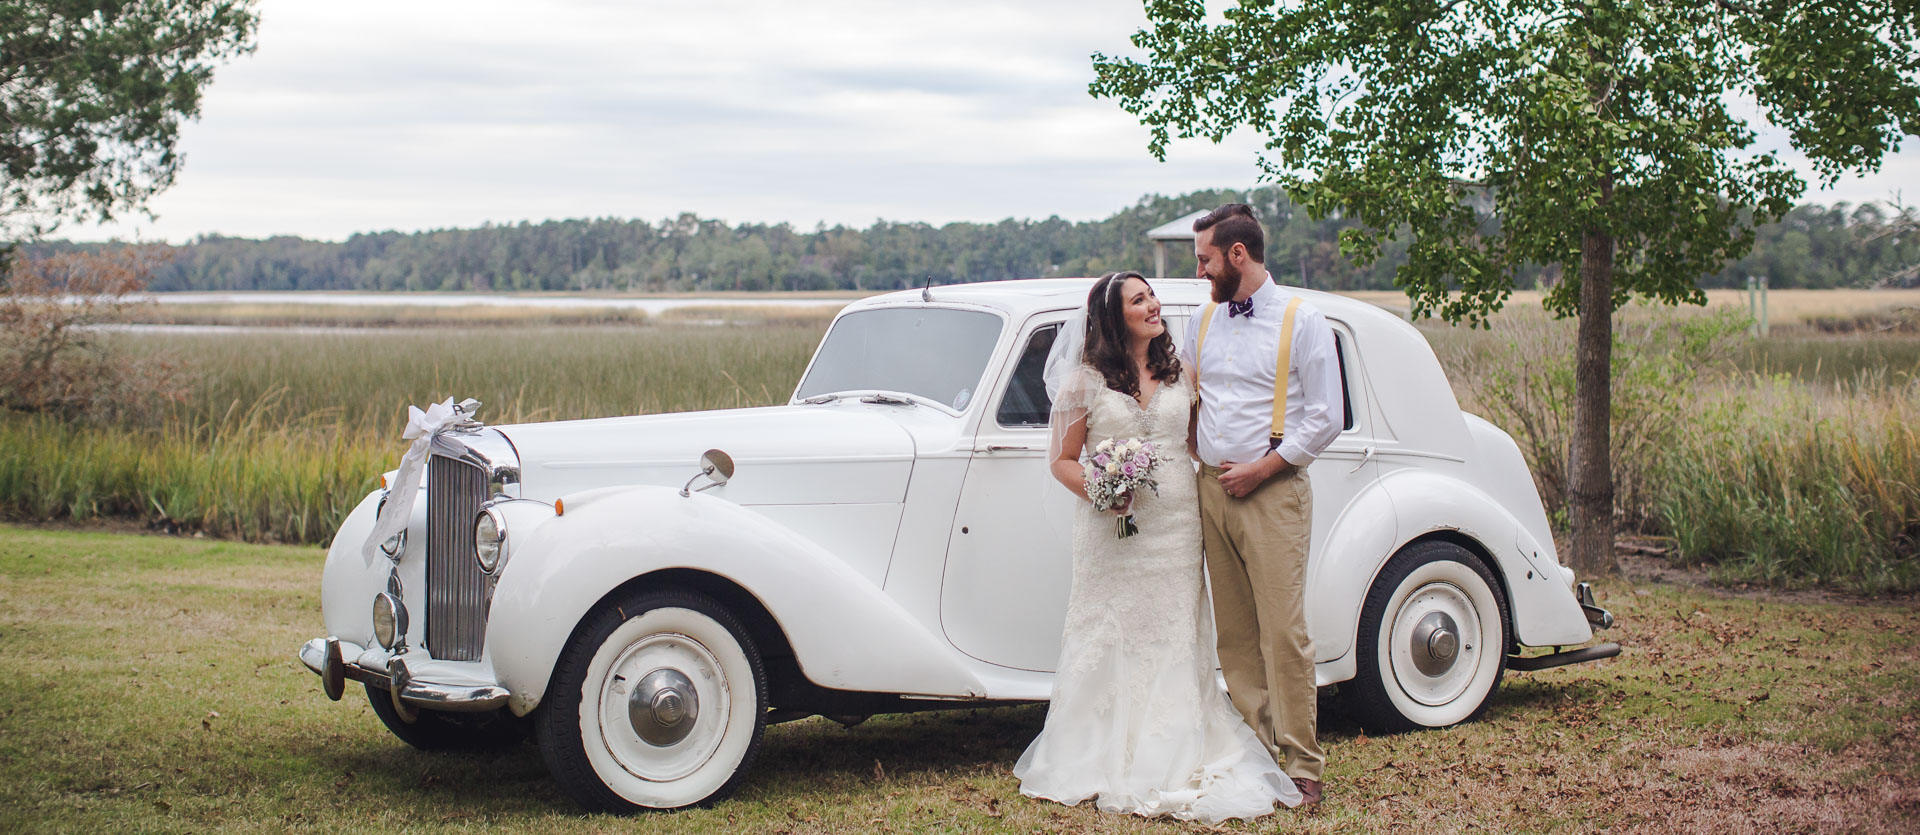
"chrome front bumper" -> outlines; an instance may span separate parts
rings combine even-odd
[[[331,637],[311,639],[297,653],[303,664],[321,677],[328,698],[340,700],[347,679],[388,690],[396,702],[396,707],[458,712],[483,712],[507,706],[509,690],[496,684],[470,680],[462,681],[440,669],[425,669],[428,665],[410,663],[408,655],[386,657],[383,651],[366,649]],[[431,679],[419,678],[422,673],[429,675]]]

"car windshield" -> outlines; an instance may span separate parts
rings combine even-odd
[[[850,313],[838,319],[826,337],[796,395],[797,400],[837,392],[874,390],[910,394],[963,410],[975,395],[1002,329],[1002,318],[988,312],[933,308],[887,308]]]

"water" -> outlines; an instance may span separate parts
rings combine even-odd
[[[840,308],[851,302],[851,298],[655,298],[556,296],[529,296],[498,294],[360,293],[346,292],[263,291],[259,292],[183,292],[146,294],[132,299],[163,304],[307,304],[325,306],[371,306],[459,307],[476,306],[553,310],[604,309],[641,310],[652,316],[676,308],[697,307],[751,307]]]

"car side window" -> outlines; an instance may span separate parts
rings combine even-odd
[[[1349,431],[1355,429],[1355,422],[1348,369],[1346,337],[1341,333],[1335,330],[1336,354],[1339,367],[1344,415],[1342,431]]]
[[[1052,403],[1045,387],[1044,370],[1048,355],[1061,328],[1058,323],[1038,328],[1030,337],[1020,355],[996,413],[996,420],[1000,426],[1010,428],[1044,427],[1048,425]]]

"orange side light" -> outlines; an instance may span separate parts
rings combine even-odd
[[[564,504],[562,500],[556,499],[554,506],[556,516],[564,516]]]
[[[381,488],[386,490],[389,486],[387,477],[383,474],[381,477]]]

